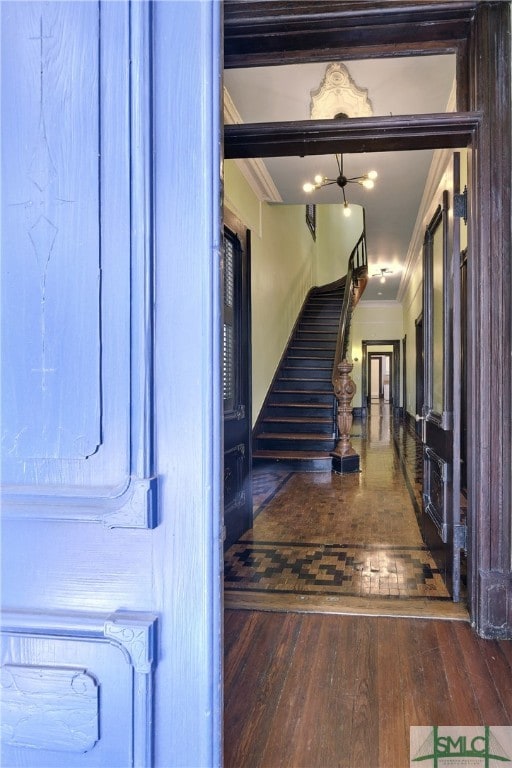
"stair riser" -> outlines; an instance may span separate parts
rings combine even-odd
[[[275,421],[271,422],[264,420],[260,424],[262,431],[269,433],[283,433],[292,429],[294,433],[306,434],[310,433],[321,434],[329,437],[333,437],[333,423],[320,423],[297,422],[291,423],[287,421]]]
[[[283,459],[268,457],[253,457],[253,463],[260,465],[271,465],[288,471],[301,472],[327,472],[332,470],[332,458],[328,456],[324,459]]]
[[[329,452],[335,448],[335,439],[311,439],[305,438],[300,440],[274,437],[261,438],[257,437],[254,442],[254,447],[258,450],[301,451],[324,451]]]
[[[334,356],[335,352],[336,344],[330,341],[319,340],[295,339],[290,347],[295,352],[307,351],[307,354],[318,355],[323,356],[327,354]]]
[[[297,418],[301,417],[310,418],[326,418],[332,420],[334,416],[334,408],[323,408],[313,405],[305,405],[304,407],[298,408],[284,403],[280,405],[267,405],[265,412],[265,417],[277,418],[282,417]]]
[[[323,297],[322,299],[314,297],[310,297],[310,299],[305,306],[305,310],[309,310],[313,307],[340,307],[343,302],[343,298],[342,294],[327,297]]]
[[[288,356],[285,361],[285,369],[309,369],[313,368],[316,370],[322,370],[324,369],[332,371],[334,358],[335,357],[321,358],[299,357],[293,356]]]
[[[334,359],[334,355],[335,351],[334,348],[324,347],[326,348],[315,348],[305,343],[301,346],[295,343],[289,347],[289,355],[286,359],[287,361],[295,357],[306,357],[310,360],[320,358],[327,358],[331,364]]]
[[[294,379],[280,378],[276,383],[275,390],[280,392],[293,390],[304,391],[321,391],[332,392],[332,388],[331,377],[324,379],[317,379],[313,380],[301,379]]]
[[[340,313],[332,311],[321,311],[316,310],[312,311],[306,311],[301,316],[299,322],[314,322],[319,324],[324,323],[335,325],[339,324]]]
[[[326,334],[331,337],[336,337],[338,330],[338,326],[334,325],[314,323],[302,323],[297,326],[296,330],[296,334],[299,335],[305,333]]]
[[[332,366],[327,368],[320,368],[316,369],[301,367],[283,367],[280,371],[278,380],[291,378],[295,379],[318,380],[330,379],[332,376]]]
[[[296,333],[292,343],[296,343],[298,341],[303,341],[329,343],[335,348],[337,340],[336,334],[320,333],[315,333],[302,331]]]
[[[270,402],[283,404],[290,403],[305,403],[313,405],[318,403],[332,405],[334,397],[332,392],[325,391],[325,394],[319,392],[313,393],[305,391],[289,391],[283,390],[279,391],[273,390]]]

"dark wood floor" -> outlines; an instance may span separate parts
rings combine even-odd
[[[414,725],[510,725],[512,721],[512,641],[485,641],[478,638],[467,623],[435,620],[226,610],[225,623],[225,768],[406,768],[409,764],[409,726]]]

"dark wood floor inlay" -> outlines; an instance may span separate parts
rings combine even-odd
[[[254,591],[264,591],[335,595],[392,597],[406,599],[425,597],[438,600],[450,599],[439,572],[425,547],[399,547],[382,549],[376,546],[324,545],[287,543],[245,542],[234,545],[230,550],[225,564],[225,587]]]

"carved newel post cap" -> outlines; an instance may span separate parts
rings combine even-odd
[[[340,362],[337,367],[339,372],[342,374],[349,374],[353,369],[353,362],[350,361],[346,359],[345,359],[341,361]]]

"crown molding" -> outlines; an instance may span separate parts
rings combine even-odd
[[[279,203],[283,202],[282,198],[275,184],[262,159],[258,158],[250,158],[246,159],[236,159],[235,163],[248,183],[250,187],[260,201]],[[224,86],[224,118],[225,124],[241,124],[243,121],[227,89]]]

